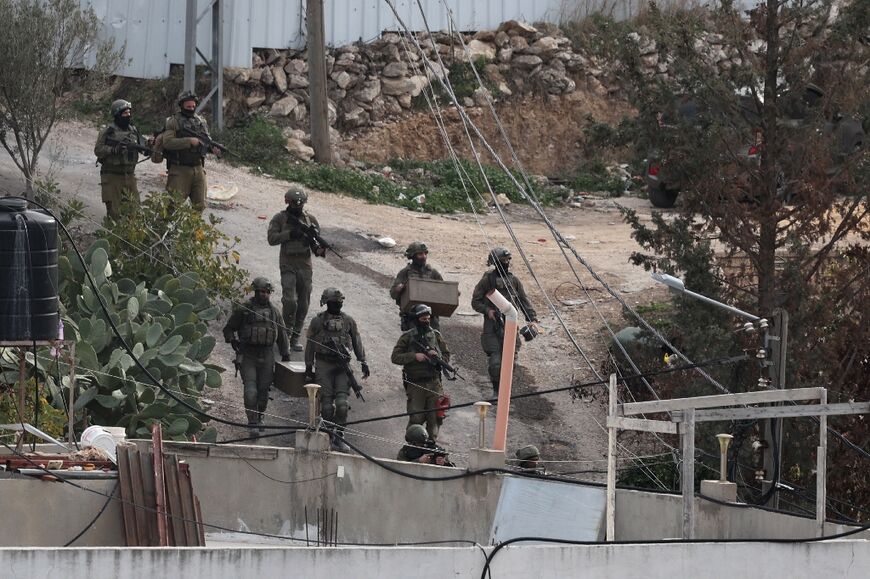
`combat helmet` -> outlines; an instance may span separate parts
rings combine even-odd
[[[427,245],[423,242],[415,241],[409,244],[405,252],[405,257],[408,259],[412,259],[416,254],[421,253],[428,253],[428,249]]]
[[[487,265],[494,265],[498,262],[503,263],[511,260],[511,252],[505,248],[501,247],[496,247],[491,250],[488,255]]]
[[[307,193],[300,189],[296,188],[290,188],[285,192],[284,199],[285,203],[294,207],[300,207],[306,203],[308,199]]]
[[[414,320],[418,319],[424,315],[432,315],[432,308],[425,304],[418,304],[413,306],[410,310],[408,314],[410,318]]]
[[[252,282],[251,287],[254,292],[265,290],[271,292],[273,291],[273,287],[271,283],[267,278],[263,277],[256,277]]]
[[[410,443],[415,444],[421,444],[425,443],[428,437],[428,434],[425,428],[422,424],[411,424],[406,428],[405,440]]]
[[[332,287],[325,289],[322,294],[320,301],[320,305],[322,306],[328,302],[332,302],[335,301],[339,302],[343,302],[345,298],[341,291],[339,289]]]
[[[516,458],[521,461],[540,460],[540,453],[537,447],[533,445],[528,445],[523,447],[516,451]]]
[[[195,93],[191,90],[184,90],[178,94],[177,105],[181,106],[183,102],[190,100],[194,100],[198,105],[199,99]]]
[[[112,117],[116,117],[121,113],[126,110],[131,110],[132,106],[130,102],[122,99],[117,100],[113,101],[110,107],[110,113]]]

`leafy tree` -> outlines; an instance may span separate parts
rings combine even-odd
[[[78,84],[97,82],[116,69],[121,62],[123,50],[116,50],[112,41],[98,40],[100,23],[91,7],[82,9],[76,0],[0,0],[0,19],[5,29],[0,36],[0,52],[3,56],[0,66],[0,142],[24,177],[28,193],[32,192],[40,155],[47,139],[59,116],[62,99],[74,78]],[[73,68],[83,68],[90,63],[88,74],[78,76]]]
[[[109,251],[116,259],[117,274],[140,282],[153,280],[165,274],[177,275],[181,272],[194,271],[211,298],[242,298],[242,286],[247,278],[247,272],[239,267],[240,255],[234,248],[240,241],[239,237],[229,238],[216,227],[223,221],[213,214],[209,214],[208,221],[188,203],[171,194],[157,192],[149,195],[140,203],[126,205],[121,218],[97,233],[109,244]]]
[[[686,277],[686,287],[768,318],[779,308],[790,312],[786,387],[827,386],[831,402],[870,398],[867,369],[870,362],[870,313],[866,307],[870,284],[870,209],[866,189],[870,172],[868,153],[843,144],[843,128],[852,118],[867,125],[870,84],[867,65],[870,60],[870,3],[860,0],[845,4],[831,0],[765,0],[746,13],[728,0],[703,8],[661,13],[654,4],[643,18],[629,23],[600,22],[592,44],[614,61],[638,114],[639,147],[658,149],[670,181],[680,188],[681,205],[674,220],[657,215],[649,225],[630,212],[625,214],[643,251],[634,254],[634,263]],[[720,356],[751,344],[728,330],[730,319],[696,302],[677,299],[672,315],[688,352],[696,359]],[[866,506],[870,495],[867,459],[846,446],[831,443],[829,473],[837,473],[828,484],[832,494]],[[789,479],[811,488],[815,446],[811,432],[817,427],[809,420],[788,420],[783,458]],[[870,448],[870,430],[864,416],[831,419],[857,447]],[[757,378],[766,376],[755,365],[744,365],[730,374],[723,370],[719,375],[732,390],[757,389]],[[840,512],[855,517],[867,515],[840,505]],[[650,73],[652,62],[660,73]]]

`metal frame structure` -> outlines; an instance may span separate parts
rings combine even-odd
[[[211,73],[211,87],[207,95],[201,99],[196,111],[198,113],[210,102],[212,106],[212,120],[215,130],[220,131],[224,128],[223,109],[223,39],[222,4],[221,0],[212,0],[206,9],[197,15],[197,0],[186,0],[185,26],[184,73],[183,90],[195,91],[196,79],[196,57],[199,56],[209,69]],[[197,24],[210,10],[212,18],[212,32],[211,36],[212,44],[212,58],[210,62],[197,46]]]
[[[17,403],[19,417],[24,418],[24,404],[26,377],[26,354],[29,349],[35,347],[53,347],[66,346],[68,353],[67,359],[69,366],[69,381],[68,420],[68,441],[74,444],[74,399],[76,375],[75,340],[19,340],[15,341],[0,341],[0,348],[11,347],[19,349],[19,377]],[[22,434],[19,438],[16,449],[20,450],[24,431],[22,426]]]
[[[617,376],[610,375],[608,413],[607,541],[615,541],[616,441],[618,429],[680,435],[682,456],[682,538],[695,539],[694,472],[695,424],[701,422],[755,419],[818,416],[820,425],[819,442],[817,449],[816,508],[817,534],[823,536],[826,516],[826,488],[827,416],[870,413],[870,402],[827,404],[827,389],[822,387],[763,391],[617,404]],[[746,406],[752,404],[765,404],[797,401],[818,401],[819,404],[778,406]],[[651,420],[632,416],[670,412],[670,420]]]

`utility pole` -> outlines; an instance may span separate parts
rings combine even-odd
[[[784,389],[786,384],[785,376],[788,332],[788,313],[783,310],[777,310],[773,315],[772,323],[773,327],[769,334],[765,347],[769,354],[768,372],[771,388]],[[771,485],[777,483],[774,479],[774,472],[779,468],[781,478],[783,437],[781,419],[769,418],[764,423],[764,439],[767,443],[763,455],[763,462],[768,482],[762,484],[763,492],[767,492]],[[775,491],[772,495],[772,508],[779,508],[779,494]]]
[[[201,99],[196,112],[201,111],[206,105],[211,104],[212,110],[212,126],[218,131],[222,130],[224,125],[223,112],[223,8],[222,0],[210,0],[207,8],[200,13],[197,12],[198,6],[197,0],[186,0],[185,13],[185,41],[183,90],[196,92],[196,68],[198,55],[210,70],[211,88],[207,95]],[[199,21],[210,11],[212,18],[212,33],[211,62],[207,59],[197,46],[197,26]]]
[[[309,74],[310,121],[311,131],[311,142],[315,152],[315,159],[318,163],[331,164],[332,160],[332,154],[330,142],[328,118],[328,106],[326,88],[325,29],[323,17],[323,0],[307,0],[307,42]]]

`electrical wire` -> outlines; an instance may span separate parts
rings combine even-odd
[[[97,521],[100,518],[114,498],[115,493],[119,490],[120,483],[117,483],[105,502],[94,517],[82,530],[66,543],[62,546],[69,547],[85,534],[89,530],[90,530]]]

